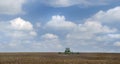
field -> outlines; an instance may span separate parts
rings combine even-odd
[[[120,54],[116,53],[84,53],[76,54],[72,54],[66,55],[68,54],[64,55],[66,54],[51,53],[0,53],[0,64],[120,64]]]

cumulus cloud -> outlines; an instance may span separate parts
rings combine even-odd
[[[20,17],[18,18],[17,18],[13,20],[10,21],[10,23],[13,28],[13,29],[18,30],[33,30],[33,25],[28,21],[26,21],[20,18]]]
[[[112,29],[112,27],[102,23],[103,22],[101,22],[97,20],[85,20],[83,24],[76,24],[77,26],[68,33],[67,32],[66,39],[66,43],[68,44],[65,44],[69,46],[73,47],[72,46],[74,47],[83,46],[83,49],[85,45],[85,48],[90,47],[94,49],[96,49],[96,45],[98,49],[102,51],[104,50],[100,47],[102,47],[106,46],[113,42],[117,39],[119,38],[119,34],[115,34],[119,31],[118,28],[114,28],[114,26]],[[98,46],[99,45],[101,46]]]
[[[106,11],[102,11],[102,10],[97,13],[91,18],[88,20],[92,20],[101,22],[105,22],[109,23],[114,22],[119,22],[120,20],[120,6],[113,8]]]
[[[57,16],[52,16],[52,19],[51,20],[47,22],[46,27],[48,28],[59,29],[57,30],[61,29],[63,30],[66,29],[70,29],[76,27],[76,24],[70,21],[66,21],[66,20],[64,16],[56,15]]]
[[[118,42],[120,41],[116,42],[115,41],[114,46],[120,46],[120,42]]]
[[[37,33],[34,31],[30,31],[29,35],[30,34],[32,36],[37,36]]]
[[[113,28],[109,28],[109,27],[101,24],[101,23],[93,21],[87,21],[83,24],[79,24],[77,28],[76,28],[72,31],[70,31],[72,32],[67,35],[67,38],[74,39],[91,39],[97,35],[95,34],[99,34],[102,33],[100,34],[105,33],[113,33],[117,31],[117,29]]]
[[[23,20],[22,18],[17,18],[12,20],[8,22],[0,22],[0,40],[2,40],[2,38],[14,38],[19,41],[20,39],[20,42],[18,43],[15,41],[13,41],[7,45],[13,47],[18,46],[27,45],[31,47],[33,50],[42,51],[54,51],[52,50],[56,51],[65,47],[69,47],[74,48],[74,50],[78,49],[79,47],[79,50],[88,51],[99,51],[97,50],[104,51],[108,51],[109,46],[113,47],[120,46],[120,42],[119,41],[115,42],[120,38],[119,30],[117,26],[115,29],[115,27],[104,24],[104,22],[108,22],[119,21],[119,7],[115,7],[117,8],[113,8],[107,11],[104,11],[96,13],[95,15],[84,21],[84,23],[79,24],[75,24],[74,21],[69,21],[63,16],[58,15],[52,16],[51,20],[46,23],[45,25],[46,29],[42,29],[44,30],[53,29],[58,29],[53,32],[49,32],[44,34],[41,34],[43,35],[36,37],[40,39],[39,40],[35,39],[35,41],[31,41],[32,40],[31,37],[37,36],[37,34],[33,26],[31,22],[30,24],[30,21]],[[38,27],[42,27],[40,23],[37,23],[36,26]],[[4,43],[0,43],[0,46],[4,45]],[[63,34],[64,31],[66,31],[68,32]],[[25,42],[26,41],[24,40],[28,40],[30,42]],[[59,31],[60,32],[60,34],[58,34]],[[21,43],[23,44],[20,43],[23,42],[25,43]],[[117,17],[112,17],[115,16]],[[110,18],[111,20],[108,19]],[[69,28],[69,32],[68,30]],[[62,30],[60,31],[58,30]],[[1,37],[2,36],[4,37]],[[21,41],[22,40],[24,41]]]
[[[111,38],[114,38],[119,39],[120,38],[120,34],[109,34],[107,35]]]
[[[22,7],[26,0],[16,0],[18,1],[14,0],[6,0],[8,1],[4,0],[0,0],[0,14],[5,14],[12,15],[16,14],[23,13],[23,11]]]
[[[61,51],[61,49],[64,49],[63,45],[61,44],[59,40],[56,40],[53,39],[49,40],[44,40],[37,42],[39,41],[31,43],[31,47],[35,50],[39,51],[43,51],[45,52],[48,51],[46,52],[56,51],[54,52],[59,51]]]
[[[113,43],[115,41],[120,38],[119,32],[119,28],[112,25],[113,26],[107,24],[110,23],[119,22],[120,20],[119,16],[120,12],[119,11],[120,7],[116,7],[111,9],[110,9],[106,11],[100,11],[93,16],[84,21],[84,23],[82,24],[77,25],[77,27],[75,28],[67,34],[66,38],[67,38],[69,42],[73,42],[72,45],[75,41],[78,45],[78,43],[85,44],[83,45],[88,44],[89,46],[90,42],[95,42],[94,43],[95,44],[99,44],[98,43],[102,42],[102,46],[104,46],[104,44],[108,44],[109,46],[109,43]],[[119,45],[118,41],[116,44],[113,44],[117,46],[118,45]],[[92,43],[90,43],[92,44],[94,44]]]
[[[3,33],[3,37],[10,38],[8,37],[18,39],[22,39],[26,38],[24,39],[29,38],[36,36],[37,34],[34,29],[32,24],[28,21],[26,21],[21,18],[17,18],[6,22],[0,22],[0,26],[1,24],[0,29],[2,35]]]
[[[97,1],[89,0],[47,0],[42,2],[53,7],[67,7],[77,5],[84,7],[82,6],[88,6],[101,5],[105,5],[111,2],[110,1],[110,0],[109,1],[107,0],[103,1],[105,0],[95,0]],[[96,3],[93,3],[94,2]]]
[[[87,19],[86,19],[84,24],[79,24],[78,27],[77,26],[74,30],[67,34],[66,38],[69,40],[73,40],[71,42],[73,41],[74,43],[74,41],[82,44],[86,44],[86,42],[89,46],[89,42],[94,42],[94,44],[98,44],[98,43],[102,42],[101,46],[102,46],[106,45],[105,46],[109,45],[113,46],[114,45],[115,46],[119,46],[119,42],[115,42],[115,41],[119,39],[120,37],[119,31],[119,27],[113,26],[114,22],[116,26],[116,23],[120,21],[120,15],[119,17],[120,12],[118,11],[120,11],[120,7],[119,6],[114,8],[113,8],[106,11],[102,11],[102,10],[97,13],[91,17]],[[113,43],[114,41],[115,43],[112,45],[109,43]]]
[[[88,20],[88,19],[83,22],[85,23],[77,24],[73,23],[75,21],[70,21],[66,21],[64,16],[61,16],[57,15],[59,16],[54,16],[52,17],[52,21],[47,22],[46,26],[53,29],[61,30],[62,29],[64,31],[66,31],[66,28],[65,29],[66,25],[68,30],[69,28],[69,31],[63,36],[62,37],[66,36],[66,38],[61,41],[65,43],[65,46],[72,47],[74,48],[80,46],[85,46],[90,47],[94,49],[97,47],[95,46],[102,45],[100,46],[99,48],[98,46],[99,50],[103,51],[102,47],[101,49],[100,47],[105,46],[109,43],[107,42],[112,42],[119,37],[116,33],[119,31],[118,29],[107,25],[102,23],[103,22],[97,21],[99,20],[95,20],[91,19],[93,20]],[[69,22],[71,23],[72,22],[72,23],[68,28],[67,24],[68,26]]]
[[[59,36],[51,33],[47,33],[41,36],[41,40],[37,41],[38,42],[33,42],[31,46],[35,49],[39,49],[40,50],[41,48],[41,51],[51,51],[49,50],[54,51],[59,51],[63,48],[63,44],[62,46],[60,39],[59,41]]]
[[[37,28],[40,28],[41,27],[41,23],[39,22],[37,22],[36,25]]]
[[[91,31],[95,33],[109,33],[116,32],[118,30],[114,28],[115,29],[110,29],[108,26],[104,25],[102,25],[102,23],[94,21],[87,21],[82,25],[81,24],[79,25],[81,29],[82,26],[84,29],[87,29],[85,30],[91,32]]]
[[[22,37],[28,37],[32,36],[30,37],[35,36],[38,34],[34,31],[33,26],[29,21],[24,20],[21,18],[17,18],[10,21],[10,26],[11,30],[14,30],[10,32],[13,32],[11,33],[9,32],[8,34],[12,36],[21,38]]]
[[[58,36],[54,34],[48,33],[43,35],[42,34],[41,38],[46,39],[58,39]]]
[[[110,49],[109,47],[111,47],[112,50],[112,47],[115,48],[120,46],[120,42],[118,40],[120,37],[119,30],[119,26],[116,26],[117,22],[119,25],[120,17],[120,8],[119,6],[114,8],[113,8],[106,11],[102,11],[102,10],[97,13],[91,17],[85,20],[83,24],[77,24],[77,27],[75,28],[66,35],[67,45],[71,45],[72,46],[77,47],[77,45],[81,46],[81,45],[86,47],[84,48],[90,47],[94,49],[94,47],[98,46],[97,47],[97,49],[99,49],[103,51],[106,50],[104,51],[109,51]],[[107,49],[109,48],[109,50]],[[116,50],[118,50],[117,48]],[[102,49],[103,48],[105,49]]]

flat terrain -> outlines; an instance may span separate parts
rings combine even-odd
[[[55,53],[0,53],[0,64],[120,64],[120,54],[116,53],[88,53],[72,54],[68,55]]]

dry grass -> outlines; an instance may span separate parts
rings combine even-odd
[[[117,54],[113,53],[115,54],[109,53],[110,54],[106,53],[88,53],[72,54],[68,55],[55,53],[0,53],[0,64],[120,64],[120,54]]]

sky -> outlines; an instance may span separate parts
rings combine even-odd
[[[0,0],[0,52],[61,52],[65,50],[65,48],[69,48],[74,52],[105,52],[120,53],[120,4],[120,0],[6,0]]]

